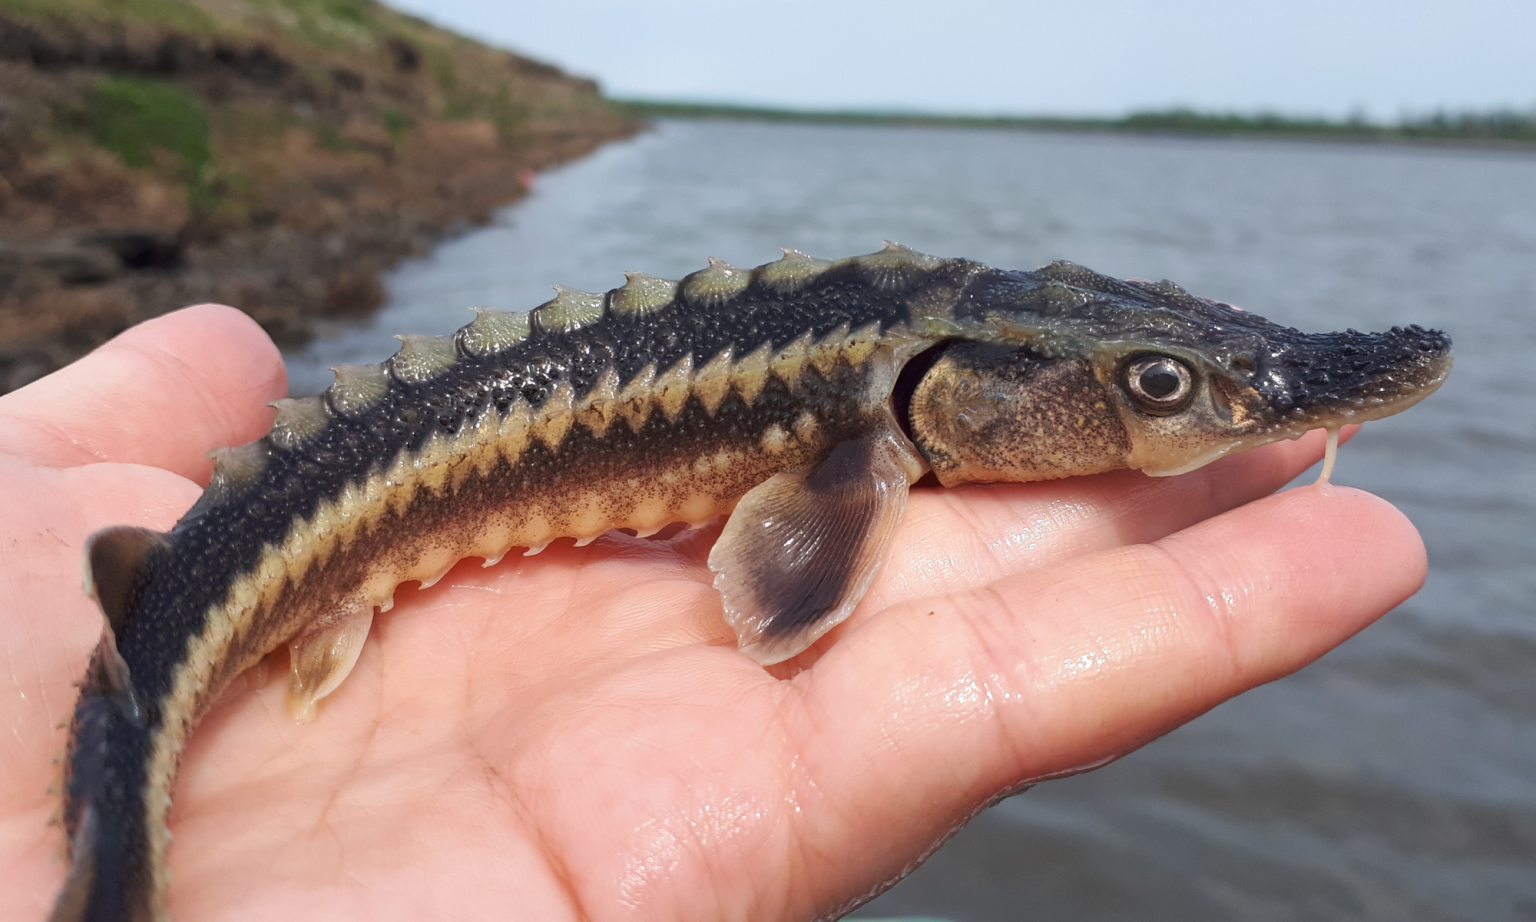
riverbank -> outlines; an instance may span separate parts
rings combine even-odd
[[[488,47],[364,0],[250,0],[237,4],[179,0],[0,0],[0,391],[13,389],[87,352],[132,323],[190,303],[219,300],[248,312],[284,345],[304,342],[322,320],[368,312],[384,300],[379,275],[390,265],[478,222],[525,193],[534,173],[638,130],[642,123],[604,100],[595,84],[540,62]]]

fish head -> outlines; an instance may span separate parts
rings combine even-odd
[[[1030,273],[1002,273],[978,286],[955,325],[963,332],[913,364],[906,417],[915,444],[943,483],[1041,480],[1127,468],[1158,476],[1184,474],[1229,453],[1304,434],[1390,416],[1418,403],[1442,384],[1453,365],[1449,336],[1412,325],[1379,332],[1303,333],[1224,303],[1196,297],[1171,283],[1114,280],[1064,262]]]

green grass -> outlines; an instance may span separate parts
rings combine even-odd
[[[155,22],[193,34],[202,35],[220,34],[223,30],[217,19],[196,5],[185,0],[0,0],[0,11],[11,12],[26,18],[57,18],[95,21],[140,20]]]
[[[153,150],[158,148],[179,158],[181,172],[188,181],[202,176],[213,162],[207,115],[200,100],[185,89],[173,84],[131,77],[108,77],[101,80],[80,109],[65,114],[63,121],[86,134],[99,145],[117,155],[128,167],[143,168],[155,165]]]
[[[128,167],[167,172],[186,189],[189,205],[196,213],[207,213],[218,207],[220,194],[212,183],[214,156],[210,138],[208,117],[201,101],[190,92],[174,84],[131,77],[108,77],[101,79],[79,108],[60,111],[56,123],[62,128],[79,132],[115,155]]]
[[[380,110],[380,116],[385,130],[390,137],[392,146],[398,149],[406,131],[414,127],[416,123],[413,118],[396,107],[386,106]]]
[[[406,18],[371,0],[249,0],[219,15],[187,0],[0,0],[0,10],[32,19],[52,18],[95,22],[140,21],[169,27],[191,34],[236,37],[274,25],[309,45],[331,50],[348,50],[371,46],[378,35],[393,31],[393,20],[406,22]]]
[[[434,87],[426,95],[429,105],[397,103],[414,120],[436,116],[454,119],[486,118],[494,123],[503,146],[515,146],[527,135],[526,122],[541,101],[512,99],[517,83],[510,79],[505,51],[488,48],[371,0],[126,0],[0,0],[0,10],[40,23],[55,19],[78,25],[94,24],[98,34],[106,24],[140,23],[227,42],[267,46],[297,65],[315,87],[330,87],[332,68],[341,64],[364,74],[397,70],[393,42],[405,42],[420,56],[420,74],[402,74],[402,79],[423,79]],[[385,113],[386,128],[396,140],[410,127]]]
[[[269,18],[288,29],[294,36],[313,46],[330,50],[345,50],[371,46],[379,34],[387,31],[379,19],[380,6],[367,0],[248,0],[254,8],[267,8]]]

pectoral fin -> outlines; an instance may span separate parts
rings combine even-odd
[[[356,663],[372,623],[373,605],[363,602],[348,605],[322,619],[290,642],[291,676],[286,708],[295,720],[306,723],[314,718],[318,701],[331,693],[347,678]]]
[[[723,595],[726,618],[736,632],[741,650],[766,665],[797,655],[851,613],[877,573],[904,511],[910,483],[922,474],[922,464],[904,437],[884,429],[836,445],[826,457],[806,471],[778,474],[748,492],[739,503],[710,554],[709,565],[716,574],[714,585]]]

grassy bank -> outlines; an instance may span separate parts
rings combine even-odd
[[[546,64],[476,42],[366,0],[0,0],[0,390],[12,388],[87,350],[130,323],[197,300],[227,302],[250,312],[281,341],[298,342],[312,333],[316,319],[368,310],[383,299],[378,274],[393,261],[487,215],[524,192],[530,172],[587,152],[601,142],[633,132],[640,123],[602,99],[596,85]]]

